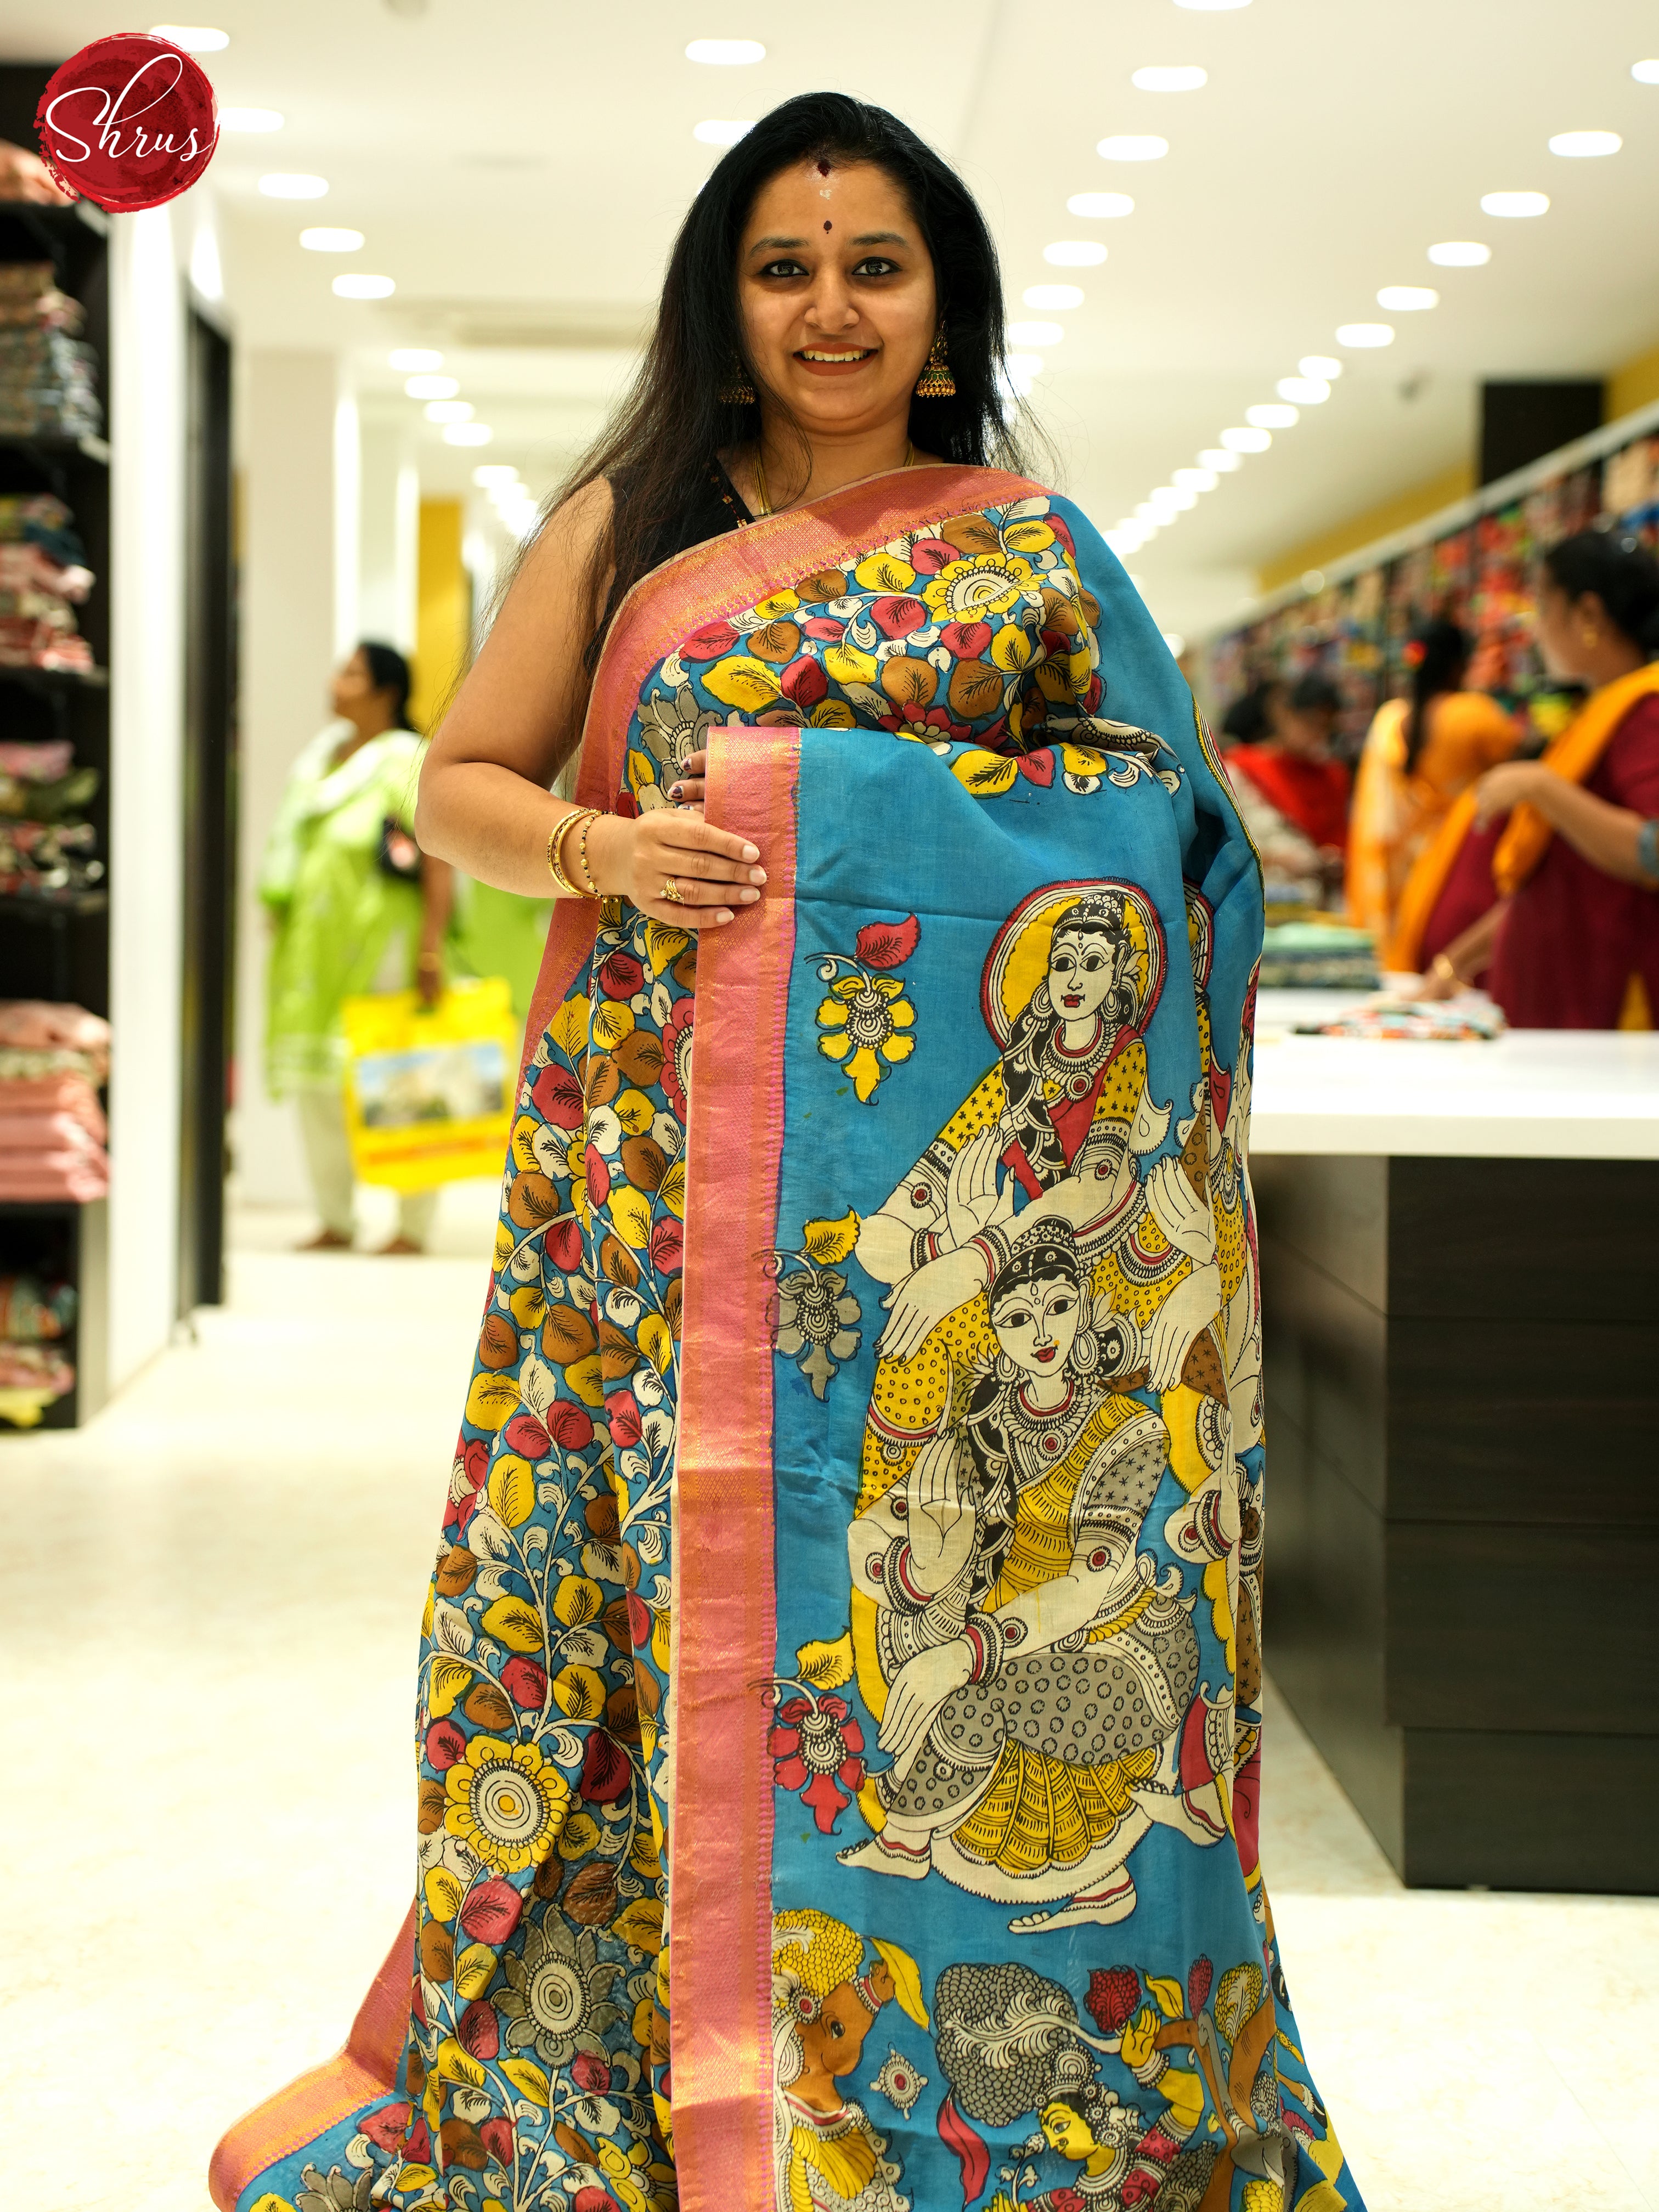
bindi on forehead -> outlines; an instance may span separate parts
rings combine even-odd
[[[823,176],[828,176],[831,170],[831,165],[827,158],[821,157],[817,162],[817,167],[818,173]]]

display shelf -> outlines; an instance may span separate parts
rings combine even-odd
[[[18,741],[70,740],[76,766],[94,768],[100,777],[97,796],[83,811],[97,830],[96,855],[108,866],[110,750],[110,444],[100,434],[16,434],[0,433],[0,493],[52,492],[69,506],[95,582],[76,618],[95,664],[86,671],[0,664],[0,736]],[[67,1346],[76,1370],[76,1388],[45,1412],[42,1427],[75,1426],[99,1408],[106,1394],[107,1200],[82,1205],[64,1200],[0,1202],[0,1273],[34,1273],[76,1285],[78,1318]],[[106,881],[61,896],[27,892],[0,894],[0,995],[74,1002],[106,1018],[109,1012],[109,893]],[[52,261],[58,287],[80,300],[86,317],[82,336],[97,357],[100,395],[108,406],[108,221],[84,202],[62,210],[0,202],[0,263]],[[0,91],[27,95],[15,69],[0,70]]]
[[[107,1200],[0,1200],[0,1273],[33,1274],[49,1280],[69,1280],[77,1291],[75,1326],[64,1339],[56,1340],[75,1367],[76,1379],[71,1390],[46,1407],[36,1428],[62,1429],[77,1426],[102,1407],[107,1395]],[[16,1433],[21,1427],[0,1415],[0,1433]]]
[[[12,684],[46,697],[62,692],[107,690],[110,679],[108,668],[95,665],[88,669],[46,669],[27,665],[0,663],[0,683]]]

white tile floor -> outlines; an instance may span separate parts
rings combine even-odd
[[[231,2116],[334,2047],[403,1913],[411,1886],[410,1679],[416,1627],[484,1279],[493,1192],[487,1185],[447,1194],[435,1257],[417,1261],[289,1253],[300,1217],[241,1216],[229,1307],[202,1315],[197,1342],[173,1347],[84,1432],[0,1438],[0,1647],[7,1717],[0,1906],[8,1940],[0,1988],[0,2200],[26,2212],[204,2212],[207,2154]],[[1371,2212],[1659,2212],[1659,2090],[1647,2046],[1659,2041],[1659,1901],[1406,1893],[1288,1713],[1275,1703],[1267,1728],[1263,1854],[1306,2045]],[[1563,1820],[1593,1820],[1595,1807],[1567,1805]]]

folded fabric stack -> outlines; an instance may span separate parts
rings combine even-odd
[[[11,495],[0,496],[0,665],[81,671],[92,667],[91,649],[78,631],[74,607],[86,599],[95,580],[85,563],[85,550],[73,529],[70,510],[53,495]]]
[[[106,1195],[108,1187],[107,1128],[96,1091],[107,1077],[110,1030],[107,1023],[77,1006],[37,1001],[0,1001],[0,1200],[67,1199],[81,1204]]]
[[[62,1341],[74,1324],[77,1297],[71,1285],[43,1282],[27,1276],[0,1276],[0,1416],[21,1426],[34,1426],[48,1406],[73,1389],[76,1373]]]
[[[78,340],[82,320],[81,305],[58,289],[51,263],[0,263],[0,434],[25,437],[95,435],[102,428],[102,412],[96,392],[96,359],[92,348]]]
[[[1370,990],[1376,988],[1380,981],[1373,940],[1370,933],[1333,923],[1292,921],[1269,925],[1265,930],[1259,981],[1262,988],[1305,988]]]
[[[1323,1022],[1297,1024],[1296,1033],[1369,1040],[1401,1040],[1461,1042],[1490,1042],[1504,1035],[1507,1025],[1502,1010],[1483,994],[1471,993],[1449,1001],[1430,1002],[1389,999],[1374,1000]]]

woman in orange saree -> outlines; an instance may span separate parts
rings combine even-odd
[[[1345,891],[1348,921],[1370,932],[1379,949],[1390,943],[1400,896],[1414,863],[1462,792],[1515,751],[1518,733],[1510,718],[1487,695],[1462,689],[1471,650],[1467,635],[1449,620],[1434,619],[1418,627],[1408,640],[1405,653],[1411,677],[1410,697],[1384,702],[1373,719],[1358,767],[1348,834]]]
[[[697,257],[738,285],[675,516],[653,515],[649,466],[616,466],[598,579],[605,615],[573,811],[514,763],[515,692],[544,665],[556,530],[532,553],[432,759],[422,834],[514,888],[543,842],[580,896],[561,898],[530,1024],[495,1262],[428,1607],[419,1681],[416,1901],[343,2053],[233,2128],[211,2175],[221,2212],[550,2211],[988,2212],[1042,2167],[1054,2205],[1332,2211],[1361,2202],[1302,2053],[1257,1856],[1262,1468],[1259,1306],[1246,1155],[1261,878],[1192,698],[1136,593],[1084,515],[996,452],[999,293],[988,237],[960,184],[891,117],[826,94],[769,116],[705,184],[671,269],[647,393],[666,410]]]

